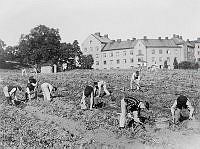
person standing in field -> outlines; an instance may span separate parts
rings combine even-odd
[[[36,95],[37,81],[36,80],[32,75],[30,78],[29,76],[28,84],[27,84],[25,96],[26,96],[26,100],[31,100],[31,95],[37,96]]]
[[[18,91],[22,91],[22,87],[17,85],[17,86],[8,85],[8,86],[3,87],[3,91],[5,96],[8,103],[8,104],[13,105],[15,105],[15,101],[19,101],[18,100],[16,96],[16,92]]]
[[[109,96],[110,94],[111,93],[107,90],[106,86],[106,82],[102,80],[101,81],[95,82],[94,82],[93,86],[91,85],[86,86],[86,87],[83,92],[81,102],[81,109],[87,109],[86,103],[85,100],[86,97],[90,97],[90,109],[91,111],[94,106],[94,99],[95,97],[99,97],[100,96],[101,88],[103,87],[105,94]]]
[[[133,73],[131,78],[130,85],[131,90],[133,90],[133,83],[136,84],[136,89],[139,90],[140,88],[140,79],[141,79],[139,71],[135,71],[137,72]]]
[[[193,114],[194,110],[193,106],[192,106],[190,101],[186,96],[182,95],[180,95],[174,102],[171,108],[171,112],[173,121],[175,124],[179,122],[183,122],[182,121],[187,119],[191,120],[194,119]]]
[[[142,123],[140,119],[140,113],[142,109],[146,109],[149,110],[149,103],[147,102],[143,103],[143,102],[136,99],[137,98],[129,97],[124,97],[121,101],[121,110],[119,122],[119,126],[120,128],[124,128],[126,120],[126,117],[131,118],[133,118],[134,122],[141,123]]]
[[[41,87],[44,98],[44,100],[51,101],[52,93],[53,91],[54,93],[57,89],[58,88],[54,86],[49,83],[48,83],[44,82],[46,83],[41,84]]]

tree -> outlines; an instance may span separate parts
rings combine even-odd
[[[59,33],[58,29],[51,28],[47,27],[44,25],[40,25],[32,29],[28,35],[22,35],[18,46],[18,54],[20,57],[20,61],[24,63],[33,64],[31,65],[37,64],[41,64],[42,62],[46,62],[50,61],[53,63],[57,63],[57,62],[59,59],[60,42],[61,38],[59,34]]]
[[[0,62],[4,62],[5,60],[5,50],[4,52],[5,48],[6,45],[4,41],[0,39]]]
[[[178,62],[176,58],[175,56],[173,64],[174,68],[174,69],[178,69]]]
[[[79,64],[80,64],[82,69],[91,69],[93,64],[94,64],[94,60],[92,56],[93,55],[81,55],[79,59]]]
[[[167,61],[166,59],[164,62],[164,68],[166,68],[167,70],[168,66]]]

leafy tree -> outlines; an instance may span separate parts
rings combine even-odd
[[[199,68],[199,64],[194,62],[186,61],[182,61],[184,62],[179,63],[179,68],[182,69],[198,69]]]
[[[164,62],[164,68],[166,68],[167,70],[168,66],[167,61],[166,59]]]
[[[54,63],[56,63],[59,59],[59,55],[60,43],[61,37],[60,37],[58,29],[51,28],[47,27],[44,25],[40,25],[32,29],[28,35],[23,35],[21,36],[18,48],[18,56],[20,57],[20,61],[24,63],[32,64],[39,64],[43,62],[46,62],[51,61]]]
[[[94,64],[94,60],[92,56],[93,55],[81,55],[79,59],[79,63],[82,69],[91,69],[93,64]]]
[[[5,48],[6,45],[4,41],[0,39],[0,62],[4,62],[5,60],[5,50],[4,52]]]
[[[176,58],[175,56],[173,64],[174,68],[174,69],[178,69],[178,62]]]

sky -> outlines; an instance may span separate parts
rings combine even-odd
[[[0,37],[7,45],[12,46],[17,45],[21,34],[29,34],[31,29],[39,25],[44,25],[48,27],[58,29],[61,37],[61,42],[71,43],[77,39],[80,45],[89,35],[99,31],[101,35],[108,34],[109,38],[113,40],[120,39],[125,40],[133,38],[141,39],[144,35],[148,37],[146,38],[171,37],[175,34],[181,35],[185,40],[189,39],[194,40],[200,37],[200,0],[0,0]]]

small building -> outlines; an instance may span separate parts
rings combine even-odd
[[[41,73],[57,73],[57,65],[54,64],[54,65],[46,63],[47,64],[43,64],[41,67]]]

